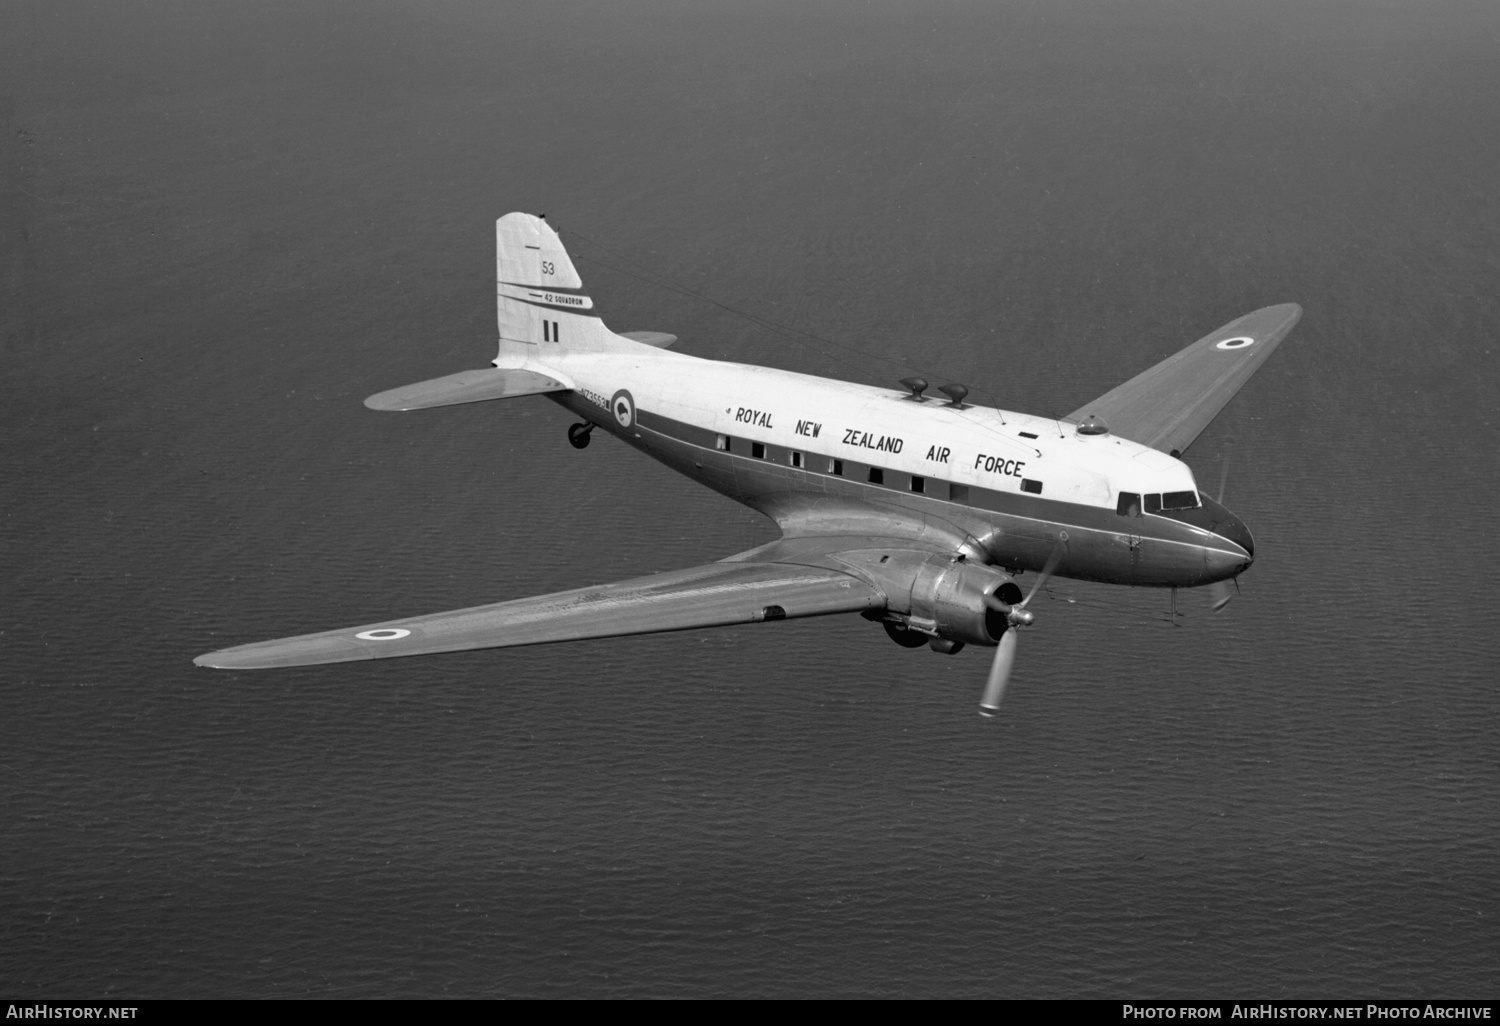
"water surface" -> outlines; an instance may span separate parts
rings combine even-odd
[[[1495,681],[1497,215],[1500,12],[1488,4],[1069,4],[579,5],[560,12],[478,5],[9,5],[0,17],[4,240],[0,657],[0,992],[30,996],[1492,996],[1500,979],[1500,706]],[[512,209],[549,213],[612,328],[673,331],[686,352],[885,384],[916,369],[1009,408],[1062,414],[1245,311],[1294,300],[1307,312],[1292,337],[1187,455],[1210,490],[1229,459],[1227,501],[1257,534],[1257,563],[1225,614],[1185,592],[1183,627],[1164,624],[1164,594],[1060,584],[1077,603],[1039,601],[1001,721],[975,716],[987,654],[904,652],[860,618],[239,675],[195,669],[193,655],[234,643],[538,593],[712,560],[771,539],[769,523],[605,438],[581,453],[565,444],[566,413],[539,399],[382,417],[359,406],[372,391],[485,363],[493,354],[492,219]],[[650,281],[664,278],[785,329],[774,330]]]

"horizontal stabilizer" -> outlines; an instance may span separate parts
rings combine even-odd
[[[404,411],[571,390],[571,386],[541,373],[517,368],[485,368],[466,371],[389,390],[368,397],[364,402],[369,409],[383,411]]]
[[[862,610],[884,606],[885,597],[873,587],[851,575],[831,569],[794,565],[723,562],[603,585],[443,613],[239,646],[195,658],[196,665],[228,669],[255,669],[340,662],[722,626]]]
[[[620,333],[622,337],[651,347],[664,349],[669,348],[677,341],[677,336],[661,332],[641,331]]]
[[[1226,325],[1069,415],[1066,419],[1077,423],[1092,415],[1104,421],[1111,433],[1173,455],[1180,455],[1212,421],[1297,323],[1302,312],[1297,304],[1285,304],[1259,309]]]

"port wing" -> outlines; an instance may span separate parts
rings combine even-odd
[[[534,644],[741,624],[863,610],[883,606],[886,597],[872,585],[850,574],[823,567],[777,563],[727,561],[609,584],[453,611],[239,646],[195,658],[196,665],[228,669],[273,668]]]

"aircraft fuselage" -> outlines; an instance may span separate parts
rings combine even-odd
[[[881,518],[920,522],[930,535],[950,538],[956,551],[1012,571],[1041,569],[1062,537],[1067,550],[1055,573],[1078,579],[1153,587],[1192,587],[1236,576],[1253,562],[1253,540],[1240,519],[1198,491],[1190,468],[1173,457],[1112,434],[1080,434],[1072,423],[940,399],[769,368],[711,361],[657,349],[632,354],[573,353],[542,343],[524,364],[569,378],[575,387],[548,398],[670,467],[776,520],[790,534],[800,522],[875,521]]]

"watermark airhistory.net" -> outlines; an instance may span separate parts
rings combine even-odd
[[[1451,1003],[1411,1005],[1396,1003],[1355,1004],[1298,1002],[1225,1003],[1121,1005],[1123,1019],[1311,1019],[1492,1019],[1492,1006],[1486,1003]]]

